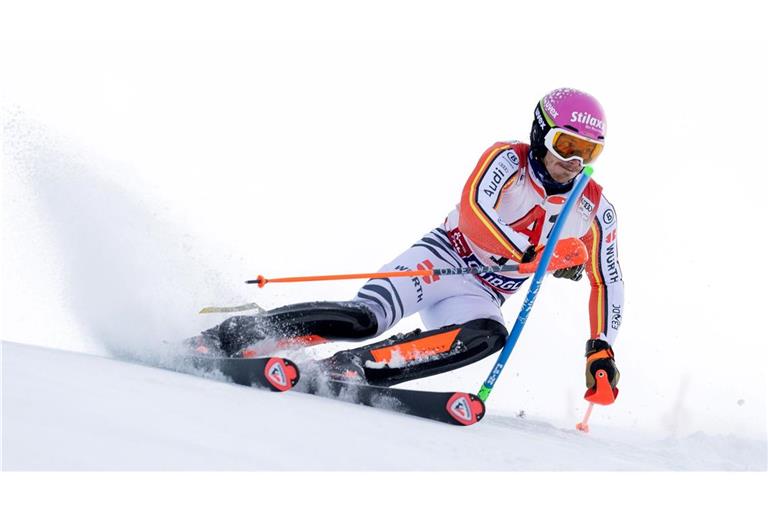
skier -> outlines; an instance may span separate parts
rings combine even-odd
[[[197,351],[241,356],[260,342],[306,346],[334,340],[364,340],[376,337],[395,326],[403,318],[418,312],[427,330],[398,334],[379,342],[339,352],[319,363],[331,375],[387,386],[460,368],[501,350],[508,335],[500,309],[506,298],[518,290],[528,276],[514,272],[486,274],[369,280],[350,301],[301,303],[282,307],[254,316],[235,316],[192,339]],[[459,268],[531,261],[545,245],[555,220],[584,165],[595,161],[604,147],[606,125],[602,107],[592,96],[574,89],[558,89],[549,93],[536,105],[529,145],[518,141],[496,143],[484,152],[466,183],[459,204],[442,223],[381,269],[380,272],[443,267]],[[623,280],[618,260],[615,211],[598,184],[591,180],[563,227],[562,238],[579,237],[590,252],[587,264],[558,270],[554,276],[578,281],[585,270],[591,284],[589,311],[591,331],[586,347],[586,385],[589,390],[595,387],[595,372],[604,368],[614,389],[619,379],[612,348],[623,314]]]

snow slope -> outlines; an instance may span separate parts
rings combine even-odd
[[[542,420],[495,415],[492,404],[484,421],[469,428],[454,427],[394,413],[297,393],[278,394],[111,359],[60,350],[2,342],[2,469],[7,470],[762,470],[766,470],[766,441],[699,433],[679,439],[661,439],[640,432],[616,429],[608,431],[593,423],[593,431],[588,435],[555,427]]]
[[[713,255],[701,249],[714,235],[741,242],[754,239],[761,201],[744,200],[744,184],[762,180],[748,152],[730,153],[728,169],[741,169],[738,180],[723,179],[723,162],[706,152],[679,151],[701,145],[697,129],[676,130],[674,144],[654,144],[651,175],[648,158],[636,158],[636,140],[646,140],[673,111],[684,127],[741,125],[743,115],[727,98],[760,97],[768,87],[760,71],[760,45],[710,41],[706,44],[631,42],[604,46],[599,65],[573,82],[560,66],[546,66],[520,82],[516,66],[498,66],[499,43],[327,42],[268,44],[122,42],[93,44],[84,42],[7,45],[0,110],[0,339],[126,359],[126,354],[144,357],[162,340],[181,340],[224,320],[224,316],[197,315],[202,306],[256,302],[268,309],[311,300],[347,300],[356,294],[360,281],[257,288],[242,282],[259,274],[271,276],[375,271],[440,223],[455,204],[480,154],[493,142],[528,137],[534,101],[550,88],[573,84],[600,97],[615,131],[594,175],[616,206],[621,227],[620,258],[627,284],[626,312],[615,348],[622,377],[620,402],[594,416],[594,436],[609,437],[605,424],[618,429],[615,440],[647,439],[684,439],[695,445],[697,432],[766,440],[766,354],[759,272],[748,278],[730,271],[713,274]],[[554,431],[571,428],[583,411],[584,342],[590,334],[587,310],[590,284],[548,278],[490,403],[492,415],[513,417],[523,409],[530,420],[541,419]],[[426,389],[477,389],[496,359],[491,357],[459,371],[438,375],[417,383]],[[510,329],[525,295],[521,292],[507,301],[502,312]],[[385,336],[424,327],[416,314],[395,325]],[[558,41],[538,41],[541,54],[557,54]],[[476,80],[478,69],[494,70],[494,80]],[[626,76],[641,94],[627,99]],[[659,74],[677,77],[659,88]],[[737,222],[723,211],[739,211]]]

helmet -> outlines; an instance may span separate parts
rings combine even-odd
[[[559,88],[549,93],[540,100],[534,111],[534,119],[531,132],[531,149],[535,158],[542,160],[547,151],[545,144],[545,139],[549,131],[554,128],[560,128],[599,143],[601,147],[605,139],[606,127],[604,111],[598,101],[589,94],[571,88]]]

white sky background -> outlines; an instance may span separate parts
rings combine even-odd
[[[620,262],[626,283],[626,313],[616,349],[623,391],[616,405],[596,411],[602,422],[676,434],[703,431],[766,438],[766,348],[758,290],[764,289],[758,207],[765,168],[758,122],[766,118],[763,31],[756,16],[738,2],[659,5],[562,4],[549,3],[547,12],[501,4],[442,2],[439,10],[408,2],[375,8],[354,2],[238,7],[226,2],[209,12],[198,5],[112,8],[90,1],[77,17],[69,5],[28,2],[3,16],[0,80],[3,122],[1,339],[94,352],[109,338],[141,347],[160,338],[187,335],[217,319],[198,319],[194,311],[202,305],[254,300],[268,307],[309,299],[349,299],[363,282],[249,287],[240,283],[260,273],[269,276],[374,271],[442,221],[458,200],[465,181],[483,150],[498,140],[528,139],[534,105],[550,89],[569,85],[592,93],[604,104],[608,122],[607,148],[595,166],[595,176],[618,211]],[[500,412],[521,410],[570,425],[583,409],[583,345],[588,335],[587,284],[549,280],[544,283],[528,324],[488,405]],[[495,357],[465,371],[428,380],[425,386],[479,388]],[[504,307],[509,326],[515,320],[524,292]],[[403,331],[419,325],[415,317],[400,324]]]

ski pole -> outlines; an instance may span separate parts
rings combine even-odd
[[[254,279],[245,281],[249,284],[257,284],[260,288],[271,282],[276,283],[301,282],[369,278],[424,277],[473,274],[481,274],[491,272],[509,272],[516,271],[523,274],[532,274],[536,272],[542,258],[540,253],[533,261],[525,263],[488,266],[477,266],[457,268],[439,268],[384,272],[331,275],[267,278],[261,275]],[[547,269],[553,271],[583,264],[588,260],[588,254],[583,242],[576,238],[569,238],[558,243]]]
[[[607,372],[601,368],[595,374],[595,385],[593,389],[588,389],[584,397],[589,403],[589,404],[582,421],[576,425],[577,430],[588,433],[589,429],[588,421],[592,412],[593,408],[595,404],[606,405],[612,404],[615,400],[618,394],[618,389],[612,387],[607,377]]]
[[[586,166],[571,192],[563,208],[556,221],[551,234],[541,257],[541,262],[538,266],[534,275],[528,292],[512,330],[508,337],[495,365],[477,394],[483,401],[487,400],[509,357],[519,337],[526,322],[541,285],[554,250],[565,222],[574,204],[578,199],[587,185],[593,172],[592,166]]]

